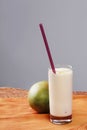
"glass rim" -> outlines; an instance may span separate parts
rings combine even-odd
[[[68,64],[55,64],[55,68],[67,68],[72,69],[72,65]],[[48,68],[48,69],[52,69],[50,65]]]

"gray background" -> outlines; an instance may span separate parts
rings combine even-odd
[[[29,89],[30,86],[34,83],[41,80],[47,80],[48,77],[47,74],[49,63],[45,48],[43,42],[41,34],[38,25],[40,22],[44,24],[45,30],[48,40],[50,48],[52,52],[53,57],[55,64],[70,64],[73,66],[74,74],[74,84],[73,86],[74,90],[79,90],[86,91],[87,89],[87,0],[0,0],[0,86],[4,86],[19,87]]]

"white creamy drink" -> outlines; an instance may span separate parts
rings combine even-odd
[[[68,67],[55,68],[56,72],[56,73],[57,74],[53,73],[52,69],[49,69],[48,75],[49,79],[49,94],[50,110],[50,117],[52,122],[57,124],[58,123],[63,123],[70,122],[72,119],[72,79],[73,73],[72,69],[68,66]]]

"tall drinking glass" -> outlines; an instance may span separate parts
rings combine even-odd
[[[50,121],[55,124],[61,124],[68,123],[72,121],[72,85],[73,73],[72,66],[68,65],[59,65],[55,66],[55,68],[56,74],[55,72],[54,74],[51,68],[49,68],[48,73],[49,89],[49,99],[50,115]]]

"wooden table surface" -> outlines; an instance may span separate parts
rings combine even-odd
[[[6,87],[0,87],[0,130],[87,130],[87,92],[74,92],[73,97],[73,121],[71,123],[64,125],[58,125],[52,124],[49,120],[49,114],[39,114],[30,107],[27,100],[27,90],[18,89]]]

